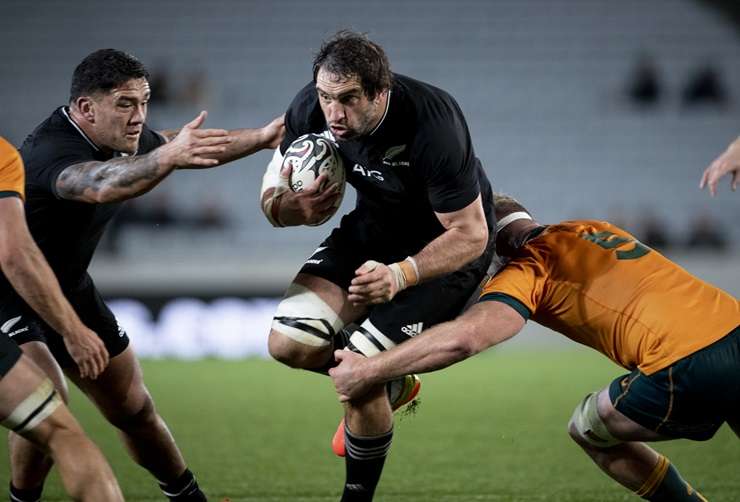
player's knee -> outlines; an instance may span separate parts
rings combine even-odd
[[[326,359],[326,353],[332,349],[334,337],[344,324],[335,311],[318,295],[302,285],[293,283],[289,288],[280,304],[274,317],[268,342],[268,349],[272,357],[289,366],[299,368],[310,368],[324,363],[318,359]]]
[[[268,340],[268,351],[272,358],[290,367],[296,368],[300,368],[304,367],[306,356],[306,351],[307,347],[302,346],[294,342],[286,337],[281,333],[271,330]]]
[[[604,420],[600,414],[598,408],[598,393],[591,393],[582,400],[575,409],[568,424],[568,432],[570,436],[575,442],[584,447],[606,448],[617,445],[622,442],[611,434]]]
[[[119,406],[111,410],[106,410],[105,415],[108,421],[117,428],[124,431],[128,430],[154,427],[158,419],[154,404],[150,395],[147,392],[144,397],[132,404]]]

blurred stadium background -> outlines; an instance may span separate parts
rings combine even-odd
[[[740,9],[736,1],[662,0],[526,0],[226,1],[133,0],[118,3],[39,0],[3,0],[0,22],[1,134],[16,145],[57,106],[66,103],[73,68],[89,52],[106,46],[125,50],[139,57],[151,70],[153,95],[148,123],[154,128],[176,128],[207,108],[209,125],[228,128],[259,126],[285,110],[296,91],[310,79],[310,59],[322,40],[342,27],[366,32],[387,50],[393,69],[449,90],[465,111],[476,149],[496,189],[515,195],[544,222],[573,218],[602,218],[617,222],[703,278],[740,296],[740,194],[730,193],[726,179],[715,199],[697,189],[702,169],[740,133]],[[276,300],[299,267],[336,220],[317,228],[272,229],[257,204],[262,175],[270,154],[265,152],[216,170],[176,173],[122,214],[97,256],[92,273],[142,356],[154,359],[240,358],[266,355],[265,338]],[[257,360],[241,365],[161,360],[146,362],[150,383],[162,407],[174,406],[175,418],[163,413],[194,451],[196,466],[216,462],[229,481],[206,478],[217,494],[234,496],[248,482],[265,487],[249,500],[332,499],[342,468],[325,460],[325,443],[339,413],[326,383]],[[235,434],[257,434],[264,418],[291,408],[286,397],[282,408],[263,396],[255,401],[245,398],[259,388],[302,395],[303,384],[312,397],[300,405],[314,406],[326,436],[312,441],[324,450],[311,465],[331,464],[330,484],[312,480],[296,493],[268,484],[252,470],[255,464],[283,461],[251,443],[226,454],[204,447],[219,415],[189,416],[172,403],[179,391],[167,385],[191,380],[216,386],[220,403],[241,403],[247,411],[224,413],[225,428]],[[511,465],[529,461],[518,455],[510,464],[495,455],[496,446],[481,459],[505,470],[505,485],[494,471],[490,485],[474,480],[473,495],[456,498],[456,486],[445,484],[415,497],[405,496],[403,477],[390,466],[380,491],[391,500],[520,500],[623,500],[597,494],[610,482],[584,461],[575,469],[582,480],[558,464],[558,455],[544,454],[534,483],[527,484],[530,469],[519,472]],[[520,354],[509,367],[513,372],[531,372],[525,353],[542,363],[550,352],[594,365],[598,355],[584,355],[548,332],[532,326],[507,349]],[[607,365],[581,375],[569,365],[545,366],[567,387],[572,376],[580,383],[564,390],[554,434],[564,443],[564,425],[579,394],[603,384],[619,370]],[[460,436],[466,455],[478,455],[478,442],[507,437],[505,426],[489,431],[477,423],[470,437]],[[740,459],[737,452],[702,449],[709,478]],[[544,424],[533,402],[512,425],[536,428]],[[450,384],[450,396],[459,394],[454,378],[463,383],[472,376],[459,369],[429,379]],[[132,473],[128,496],[153,497],[145,477]],[[451,417],[436,417],[430,404],[423,419],[436,435]],[[519,395],[516,400],[541,400],[538,391],[545,378],[527,377],[533,396]],[[284,417],[263,434],[284,434],[292,426]],[[116,468],[132,469],[120,452],[106,450]],[[423,465],[429,454],[401,450],[398,455]],[[84,418],[99,442],[110,439],[92,418]],[[578,479],[586,489],[568,499],[568,480]],[[457,433],[485,417],[464,417]],[[463,471],[455,459],[434,467]],[[470,409],[487,399],[471,391]],[[261,373],[283,382],[280,388],[262,380]],[[343,207],[351,208],[355,194],[349,189]],[[740,492],[737,478],[726,493]],[[8,468],[0,461],[0,482]],[[517,409],[499,396],[500,406]],[[563,498],[545,496],[551,488]],[[262,416],[250,408],[263,405]],[[626,495],[611,487],[614,497]],[[93,414],[82,405],[81,415]]]

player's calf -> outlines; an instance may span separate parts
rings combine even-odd
[[[114,502],[123,501],[123,497],[115,477],[100,451],[85,435],[65,406],[61,406],[28,436],[37,440],[42,437],[41,443],[46,445],[56,464],[66,490],[73,499],[84,502],[95,502],[103,500]]]
[[[568,431],[571,437],[605,473],[644,499],[653,502],[698,502],[706,500],[684,480],[668,459],[642,442],[625,440],[615,437],[616,429],[621,427],[626,430],[627,419],[611,406],[598,406],[600,393],[590,393],[575,409],[568,426]],[[621,437],[638,436],[641,432],[650,438],[658,435],[633,422],[632,431],[626,431],[626,436],[616,433]]]

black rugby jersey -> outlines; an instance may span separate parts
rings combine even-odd
[[[491,237],[495,223],[491,187],[480,161],[475,155],[467,125],[459,105],[447,92],[430,85],[402,75],[394,74],[386,111],[376,129],[369,134],[347,141],[337,142],[343,157],[347,180],[357,191],[357,209],[407,244],[411,241],[426,244],[445,231],[434,212],[447,213],[463,209],[480,194]],[[296,138],[307,133],[321,133],[331,136],[319,104],[315,83],[311,82],[297,94],[286,113],[286,136],[280,148],[282,154]]]
[[[94,204],[60,199],[56,192],[56,182],[59,175],[64,169],[72,165],[92,161],[107,161],[119,154],[102,152],[70,118],[66,107],[59,107],[27,137],[20,150],[26,169],[26,216],[31,234],[42,251],[64,289],[75,288],[86,275],[86,271],[106,225],[117,212],[122,203]],[[165,143],[161,136],[144,125],[140,138],[138,154],[145,154]],[[4,294],[13,290],[3,275],[0,281],[0,293]]]

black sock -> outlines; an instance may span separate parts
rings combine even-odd
[[[392,441],[393,430],[378,436],[354,436],[345,425],[345,440],[346,454],[345,458],[346,468],[346,480],[341,502],[368,502],[372,500],[377,485]]]
[[[10,502],[36,502],[40,501],[42,495],[43,489],[43,484],[39,487],[30,489],[19,489],[14,487],[12,483],[10,483],[9,494],[9,498]]]
[[[205,494],[201,491],[193,474],[188,468],[180,477],[169,483],[159,482],[161,491],[172,501],[181,502],[208,502]]]

